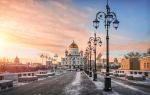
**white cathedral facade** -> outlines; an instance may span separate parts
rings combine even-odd
[[[83,51],[80,51],[79,53],[79,49],[77,44],[73,41],[69,46],[67,50],[65,52],[65,57],[61,59],[61,66],[66,69],[68,70],[72,70],[70,71],[75,70],[83,70],[84,66],[83,57]]]

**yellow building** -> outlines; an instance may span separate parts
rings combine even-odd
[[[117,73],[132,74],[144,74],[146,76],[150,77],[150,56],[145,56],[147,57],[135,58],[131,57],[133,58],[123,58],[121,61],[121,68],[116,71]]]
[[[140,70],[140,63],[139,58],[123,58],[121,61],[121,69],[124,70]]]
[[[150,70],[150,56],[146,56],[148,57],[144,57],[140,59],[140,70]]]

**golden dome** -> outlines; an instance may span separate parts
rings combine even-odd
[[[78,48],[78,45],[73,41],[69,46],[69,48]]]

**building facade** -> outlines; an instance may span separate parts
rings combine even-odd
[[[14,60],[14,62],[7,62],[9,61],[5,62],[2,62],[2,64],[0,64],[0,72],[9,72],[13,73],[22,72],[28,71],[29,65],[27,64],[23,64],[21,63],[19,58],[16,56]]]
[[[143,56],[139,58],[123,58],[121,61],[121,68],[116,71],[120,73],[131,74],[141,74],[149,77],[150,79],[150,56],[147,56],[143,57]]]
[[[121,61],[121,69],[124,70],[140,70],[140,62],[139,58],[123,58]]]
[[[150,72],[150,56],[147,56],[140,59],[140,70],[149,70]]]
[[[121,61],[121,69],[124,70],[139,70],[146,71],[150,71],[150,56],[145,56],[147,57],[135,58],[123,58]]]
[[[77,44],[73,41],[69,46],[67,50],[65,52],[65,57],[61,59],[61,66],[66,69],[71,70],[83,70],[84,66],[83,53],[83,51],[80,51],[79,53],[79,49]]]

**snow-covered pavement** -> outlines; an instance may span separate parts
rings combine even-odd
[[[150,91],[149,88],[139,87],[141,86],[136,86],[132,84],[132,85],[127,83],[123,81],[112,78],[111,82],[113,91],[119,93],[117,94],[126,95],[150,95]],[[104,82],[104,76],[100,75],[98,75],[98,81]]]
[[[44,78],[38,78],[38,81],[41,81],[51,77],[54,77],[56,75],[58,76],[59,75],[66,73],[66,71],[65,72],[55,72],[55,73],[54,72],[48,72],[48,74],[53,74],[54,73],[54,75],[53,76],[49,76]],[[35,81],[31,81],[31,82],[25,82],[25,83],[24,82],[18,82],[18,81],[15,81],[13,82],[14,87],[19,87],[27,84],[29,84]],[[55,74],[56,73],[56,74]]]
[[[29,83],[23,83],[16,81],[13,82],[14,87],[17,87],[28,84]]]
[[[111,91],[113,92],[107,92],[103,91],[104,87],[104,83],[103,83],[99,81],[93,81],[96,86],[97,89],[102,91],[103,95],[121,95],[119,93],[113,90]]]
[[[80,86],[81,78],[81,72],[77,72],[76,74],[76,78],[75,79],[72,83],[73,86]]]
[[[100,81],[92,81],[93,79],[93,77],[89,77],[89,78],[95,85],[97,90],[101,91],[102,95],[121,95],[119,93],[113,90],[110,92],[106,92],[102,89],[104,89],[104,82]]]
[[[137,85],[142,86],[150,87],[150,79],[149,78],[145,78],[147,79],[142,81],[128,80],[124,78],[126,77],[112,77],[114,78],[126,81]]]
[[[150,93],[145,90],[143,90],[135,86],[129,85],[131,84],[126,84],[120,81],[113,79],[112,80],[112,91],[110,92],[106,92],[102,89],[104,89],[104,76],[98,75],[98,81],[93,81],[93,78],[92,77],[88,77],[88,75],[86,75],[86,74],[82,72],[82,75],[81,72],[77,72],[75,76],[75,78],[67,87],[66,85],[65,92],[66,94],[64,95],[150,95]]]
[[[18,84],[16,83],[18,87],[14,87],[14,88],[8,91],[2,92],[0,94],[3,95],[41,95],[150,95],[150,90],[149,88],[141,87],[135,85],[129,84],[121,80],[119,80],[112,78],[112,90],[111,92],[107,92],[103,91],[104,85],[104,76],[98,74],[98,80],[94,82],[92,77],[88,77],[84,72],[77,72],[73,71],[75,72],[68,72],[60,75],[49,77],[45,78],[47,79],[42,79],[37,81],[26,84]]]
[[[65,95],[122,95],[117,92],[113,90],[112,92],[107,92],[103,91],[104,85],[104,83],[100,81],[93,81],[93,78],[92,77],[88,77],[85,73],[81,72],[77,72],[75,76],[75,78],[67,87],[66,85],[65,91]]]
[[[112,82],[124,87],[132,90],[138,92],[143,93],[145,95],[149,95],[150,93],[145,92],[135,87],[128,85],[127,85],[123,83],[112,80]]]
[[[66,94],[69,95],[79,95],[79,91],[81,88],[80,83],[81,85],[81,72],[77,72],[76,75],[76,76],[73,82],[66,87],[65,90]]]
[[[73,72],[67,72],[69,73],[65,73],[57,76],[49,77],[43,80],[31,82],[31,83],[17,87],[15,87],[11,89],[6,91],[0,92],[0,95],[64,95],[64,88],[73,81],[74,78],[75,80],[75,74],[77,73]]]

